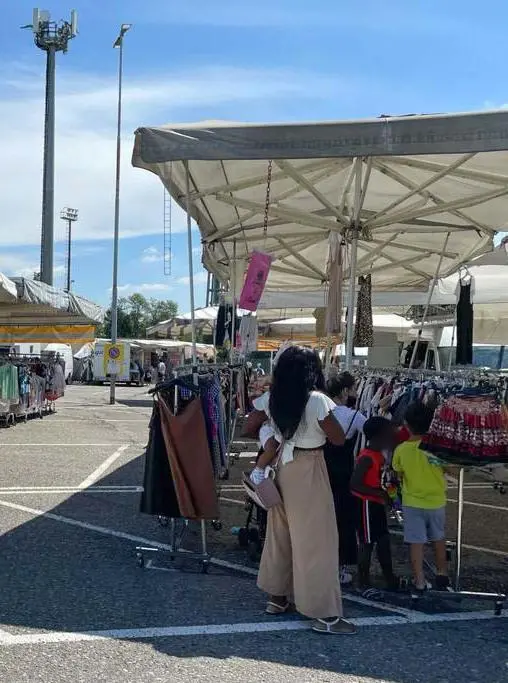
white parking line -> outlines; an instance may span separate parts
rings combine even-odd
[[[48,492],[48,491],[57,492],[68,491],[81,492],[81,488],[73,486],[28,486],[26,487],[0,487],[0,495],[12,492],[28,493],[41,491]],[[120,491],[125,490],[143,491],[143,487],[134,485],[97,485],[95,486],[91,486],[88,490],[93,491],[112,490],[116,490]]]
[[[15,646],[60,643],[73,643],[116,640],[175,638],[203,636],[213,636],[268,633],[290,631],[308,631],[310,627],[308,622],[294,620],[290,621],[271,621],[225,624],[213,624],[182,626],[124,629],[116,629],[96,631],[30,633],[13,635],[0,631],[0,646]],[[494,620],[503,617],[495,617],[492,612],[451,613],[430,615],[418,613],[410,619],[398,615],[354,618],[350,620],[359,628],[374,627],[401,626],[450,622]]]
[[[117,447],[120,445],[117,443],[74,443],[70,444],[60,443],[4,443],[0,443],[0,447],[20,448],[25,447],[37,447],[41,448],[50,447],[63,447],[67,448],[88,447]],[[133,446],[141,444],[129,444]]]
[[[233,499],[221,496],[220,495],[220,500],[226,502],[240,505],[245,506],[245,500],[241,500]]]
[[[143,487],[129,487],[119,488],[104,486],[92,487],[84,489],[74,487],[66,488],[50,488],[26,489],[0,490],[0,495],[4,496],[47,495],[67,494],[71,495],[96,493],[105,494],[135,494],[143,492]]]
[[[129,448],[129,444],[125,444],[121,446],[98,467],[84,480],[79,484],[79,488],[83,489],[87,488],[96,482],[111,466],[116,460],[120,458],[125,451]]]
[[[464,501],[464,505],[467,505],[482,508],[508,512],[508,507],[501,506],[497,506],[489,504],[480,503],[469,501]],[[455,499],[448,498],[448,502],[457,504],[459,502]]]
[[[464,549],[476,551],[501,557],[508,557],[508,552],[498,550],[485,547],[477,546],[463,543],[462,548]],[[403,531],[399,531],[395,529],[390,529],[390,533],[391,535],[403,537],[404,535]]]
[[[170,545],[106,527],[92,524],[39,509],[29,507],[6,501],[0,500],[0,506],[19,511],[35,517],[42,517],[101,534],[131,541],[138,544],[155,548],[162,550],[172,550]]]
[[[149,420],[149,415],[144,419],[113,419],[97,418],[98,422],[115,423],[139,423],[148,424]],[[50,425],[54,423],[69,423],[73,422],[82,423],[87,423],[89,419],[67,418],[56,418],[51,420],[51,422],[41,422],[40,424]]]

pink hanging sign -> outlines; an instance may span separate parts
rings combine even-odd
[[[253,312],[256,311],[263,293],[273,259],[271,255],[255,250],[252,253],[244,284],[239,301],[239,308]]]

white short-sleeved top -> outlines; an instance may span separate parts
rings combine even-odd
[[[326,436],[319,423],[325,419],[336,406],[332,400],[320,392],[313,391],[310,395],[305,410],[304,415],[298,427],[296,432],[290,441],[293,448],[310,449],[315,449],[320,448],[326,443]],[[270,392],[266,392],[262,395],[253,401],[254,408],[259,411],[264,411],[269,419],[270,418],[269,403]],[[283,441],[280,433],[275,424],[270,420],[276,437],[278,441]]]
[[[345,433],[345,438],[352,438],[359,432],[363,433],[363,427],[367,418],[360,412],[346,406],[340,405],[336,405],[333,410],[333,414],[339,423]]]

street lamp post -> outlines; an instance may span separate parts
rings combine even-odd
[[[67,222],[67,247],[66,286],[67,293],[71,291],[71,286],[72,282],[71,277],[71,261],[72,239],[72,223],[78,221],[78,210],[73,208],[65,207],[60,214],[61,219]]]
[[[112,299],[111,310],[111,342],[116,344],[118,335],[118,259],[119,245],[120,179],[121,155],[121,133],[122,111],[122,90],[123,68],[123,40],[125,35],[132,25],[122,23],[119,34],[113,44],[113,48],[119,49],[118,76],[117,132],[116,149],[115,205],[114,210],[114,228],[113,261]],[[112,373],[110,380],[110,404],[114,406],[116,398],[116,374]]]
[[[71,13],[71,18],[70,22],[65,21],[57,22],[52,21],[49,11],[45,10],[34,9],[32,24],[22,28],[29,28],[33,31],[35,43],[39,48],[45,51],[47,56],[46,71],[45,117],[44,132],[44,153],[41,240],[41,261],[40,280],[52,286],[53,280],[54,222],[54,159],[55,137],[55,85],[56,55],[58,51],[66,52],[68,48],[68,42],[77,35],[77,14],[74,9]]]

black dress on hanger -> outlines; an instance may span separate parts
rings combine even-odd
[[[146,453],[143,488],[140,505],[140,511],[145,514],[162,516],[170,518],[177,518],[181,517],[178,501],[162,432],[161,418],[159,405],[155,402],[150,425],[149,440]]]
[[[457,337],[456,354],[456,365],[472,365],[473,361],[473,305],[471,299],[471,279],[467,282],[460,281],[460,290],[456,313]]]

